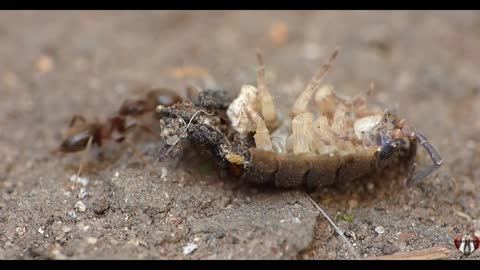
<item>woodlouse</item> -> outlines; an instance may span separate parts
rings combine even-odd
[[[389,111],[366,105],[365,97],[344,98],[337,95],[331,86],[320,84],[338,53],[338,48],[310,82],[296,100],[288,119],[282,117],[276,110],[265,80],[265,70],[261,54],[257,54],[260,66],[257,72],[257,86],[244,85],[239,94],[227,107],[221,106],[213,114],[200,104],[193,104],[189,102],[178,103],[172,106],[158,106],[157,112],[161,120],[162,135],[168,143],[161,153],[161,158],[165,158],[177,144],[179,140],[185,138],[192,143],[211,153],[217,160],[219,165],[255,184],[273,184],[278,187],[287,188],[305,187],[310,190],[339,181],[348,181],[378,172],[393,164],[405,164],[409,170],[407,182],[410,185],[417,183],[441,166],[443,162],[439,154],[422,133],[411,128],[404,119],[400,119]],[[433,161],[432,165],[418,173],[415,172],[415,160],[418,144],[425,149]],[[315,99],[315,109],[311,113],[309,105]],[[226,103],[223,94],[222,98],[222,104]],[[179,138],[172,141],[171,137]]]

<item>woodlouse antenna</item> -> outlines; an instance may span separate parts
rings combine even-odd
[[[443,163],[443,161],[437,150],[430,144],[425,136],[421,132],[417,131],[414,134],[414,138],[420,143],[429,155],[433,163],[433,164],[419,172],[415,174],[416,163],[413,164],[407,179],[407,186],[411,186],[418,183],[433,172],[439,168]]]

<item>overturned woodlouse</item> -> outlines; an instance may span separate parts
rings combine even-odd
[[[346,98],[336,94],[332,86],[320,84],[338,53],[338,48],[317,73],[295,101],[288,119],[276,112],[273,100],[266,84],[264,67],[262,57],[258,52],[257,86],[243,85],[239,95],[227,106],[212,114],[207,108],[188,102],[178,103],[172,106],[157,106],[157,112],[161,119],[162,136],[168,143],[161,152],[161,158],[165,158],[177,146],[178,140],[185,139],[211,153],[216,159],[220,167],[227,169],[255,184],[272,184],[277,187],[288,188],[305,187],[310,190],[340,181],[354,180],[385,169],[390,165],[405,165],[408,170],[407,184],[412,185],[419,182],[441,166],[443,162],[439,154],[422,133],[410,127],[404,119],[400,119],[391,112],[372,106],[368,106],[365,97]],[[420,172],[416,172],[415,158],[418,144],[424,148],[434,163]],[[311,100],[315,101],[314,109],[310,110]],[[228,117],[219,117],[220,114]]]

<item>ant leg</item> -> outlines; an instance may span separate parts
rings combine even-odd
[[[414,137],[423,147],[427,152],[433,162],[433,164],[419,172],[415,174],[414,173],[416,166],[414,162],[408,176],[407,181],[407,186],[411,186],[419,182],[427,176],[439,168],[443,163],[443,161],[441,157],[434,147],[430,144],[425,136],[421,133],[416,131]]]
[[[139,125],[139,129],[140,128],[146,132],[147,133],[151,135],[156,138],[160,139],[163,138],[150,127],[145,125]]]
[[[69,126],[69,127],[73,127],[77,122],[84,123],[82,124],[86,123],[86,121],[85,117],[84,117],[80,115],[74,115],[71,120]]]
[[[84,164],[86,163],[86,158],[87,160],[88,153],[90,153],[91,147],[93,140],[93,136],[90,136],[88,140],[86,148],[83,153],[81,162],[77,173],[77,177],[80,177],[81,173],[83,169]]]

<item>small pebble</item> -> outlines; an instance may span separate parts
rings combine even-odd
[[[18,227],[16,228],[16,232],[19,236],[23,236],[25,234],[26,230],[26,228],[24,227]]]
[[[178,135],[174,135],[172,136],[168,136],[170,137],[166,138],[165,142],[169,145],[175,145],[179,139],[179,136]]]
[[[47,56],[44,55],[39,58],[36,63],[36,69],[41,73],[47,73],[52,71],[54,67],[54,63],[51,57]]]
[[[97,238],[91,237],[87,237],[86,239],[87,243],[93,245],[97,242]]]
[[[44,230],[41,226],[38,230],[39,233],[43,235],[44,234]]]
[[[198,245],[194,243],[190,243],[188,244],[186,245],[188,246],[183,247],[183,253],[184,255],[188,255],[194,252],[198,247]]]
[[[82,201],[78,201],[75,205],[74,207],[76,211],[80,212],[84,212],[86,209],[86,207]]]
[[[160,178],[165,181],[166,179],[166,177],[168,173],[167,169],[164,167],[162,167],[161,170],[161,174]]]
[[[70,232],[72,229],[72,228],[67,226],[63,226],[62,229],[63,232],[66,233]]]
[[[77,217],[76,213],[74,212],[76,211],[71,210],[73,211],[69,211],[68,214],[68,216],[73,219],[76,219]]]
[[[370,182],[370,183],[367,184],[367,190],[371,192],[374,190],[374,184]]]
[[[85,188],[81,188],[79,193],[78,196],[79,199],[82,199],[88,195],[88,192],[86,192]]]
[[[377,226],[376,228],[375,226],[375,230],[374,228],[375,232],[377,232],[378,234],[382,234],[385,233],[385,228],[382,226]]]

